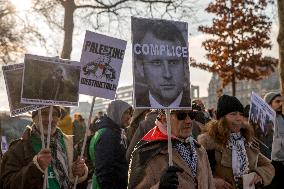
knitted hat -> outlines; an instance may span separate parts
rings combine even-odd
[[[53,109],[57,110],[58,114],[58,117],[61,117],[61,108],[57,106],[53,106]],[[32,118],[33,118],[38,114],[38,110],[34,110],[36,111],[32,111]],[[42,110],[46,108],[50,108],[51,107],[46,107],[42,109]]]
[[[249,117],[250,105],[246,105],[244,109],[244,117],[248,118]]]
[[[281,96],[281,94],[276,92],[271,92],[267,93],[264,97],[264,101],[268,104],[272,104],[271,103],[276,97]]]
[[[217,106],[217,112],[216,116],[218,121],[221,117],[223,117],[229,113],[234,112],[238,112],[242,113],[244,112],[244,108],[240,101],[236,98],[237,97],[227,95],[223,95],[219,98]]]

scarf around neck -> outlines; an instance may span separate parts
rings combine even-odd
[[[249,165],[248,158],[246,153],[245,144],[245,138],[242,136],[240,132],[236,133],[231,133],[229,138],[228,145],[231,150],[232,148],[232,168],[234,177],[240,177],[245,174],[247,174],[249,170]]]
[[[56,132],[51,136],[50,141],[50,147],[52,158],[51,165],[53,168],[56,180],[57,180],[61,188],[66,189],[72,188],[72,184],[69,178],[68,164],[68,160],[66,151],[65,147],[61,142],[62,139],[63,141],[63,136],[62,132],[58,129],[56,129]],[[32,134],[38,138],[40,139],[41,138],[40,133],[35,126],[32,129]],[[45,145],[47,145],[47,139],[45,136]]]
[[[193,141],[192,136],[188,138],[190,139],[185,141],[188,141],[186,142],[181,142],[177,140],[174,142],[173,147],[174,148],[175,148],[182,158],[186,163],[191,170],[193,177],[196,177],[197,173],[197,161],[198,159],[195,145]]]

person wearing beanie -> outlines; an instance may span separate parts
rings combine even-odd
[[[124,129],[129,125],[132,116],[133,108],[127,102],[120,100],[115,100],[110,102],[107,109],[107,114],[96,122],[97,130],[91,140],[89,144],[89,156],[92,161],[95,168],[92,178],[92,185],[93,189],[105,188],[114,189],[127,189],[127,180],[128,164],[126,160],[127,139],[125,133]]]
[[[275,168],[275,176],[271,184],[270,188],[284,188],[284,181],[282,177],[283,177],[284,173],[284,117],[282,112],[283,98],[280,93],[272,92],[268,92],[264,97],[265,102],[270,105],[272,109],[276,112],[276,119],[274,129],[272,147],[271,155],[272,163]]]
[[[242,178],[251,172],[254,176],[250,180],[250,185],[262,185],[266,186],[270,184],[274,175],[274,169],[271,163],[265,156],[261,154],[259,150],[251,145],[253,134],[252,128],[244,122],[243,112],[244,114],[244,108],[240,101],[235,96],[224,95],[219,98],[217,106],[217,120],[212,120],[205,126],[205,130],[203,134],[199,135],[198,142],[206,149],[214,178],[216,189],[222,189],[226,188],[235,189],[239,189],[243,188]]]
[[[1,173],[0,177],[1,183],[0,188],[6,188],[21,189],[25,188],[38,189],[43,189],[44,175],[46,168],[48,171],[48,182],[49,188],[56,189],[70,189],[73,185],[76,176],[80,177],[77,182],[81,183],[86,180],[88,173],[88,169],[83,159],[80,159],[74,156],[73,140],[72,136],[65,135],[57,126],[60,115],[60,111],[59,107],[53,107],[52,116],[51,128],[50,149],[42,148],[41,133],[39,118],[39,112],[37,111],[32,112],[32,117],[33,121],[32,125],[27,127],[21,138],[14,141],[10,144],[9,149],[4,155],[1,165]],[[41,111],[44,138],[44,142],[46,146],[46,136],[48,132],[49,117],[50,107],[44,107]]]
[[[273,100],[277,97],[280,97],[281,99],[281,94],[276,92],[270,92],[266,94],[265,93],[264,100],[267,104],[271,105]]]

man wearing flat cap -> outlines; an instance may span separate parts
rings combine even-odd
[[[27,127],[21,138],[14,141],[10,144],[9,150],[5,154],[1,166],[1,184],[0,188],[27,189],[39,189],[43,188],[45,170],[48,169],[48,187],[54,189],[70,189],[72,186],[76,176],[79,177],[78,183],[82,182],[87,178],[88,170],[87,166],[85,164],[84,160],[74,158],[73,140],[72,136],[66,135],[57,127],[57,124],[61,113],[59,107],[53,107],[52,116],[51,128],[50,149],[42,148],[40,123],[39,122],[39,115],[38,111],[32,112],[33,125]],[[48,133],[49,115],[50,107],[45,107],[41,111],[43,130],[46,146],[46,137]]]
[[[272,163],[275,169],[275,176],[271,184],[271,188],[284,188],[284,181],[282,177],[283,177],[284,173],[284,118],[282,113],[282,109],[283,99],[280,93],[274,92],[268,92],[264,97],[265,102],[270,105],[272,109],[274,109],[276,113],[276,119],[274,129],[272,146],[272,150],[271,155]]]

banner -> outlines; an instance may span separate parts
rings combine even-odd
[[[22,88],[21,103],[33,104],[50,105],[75,106],[78,106],[79,92],[78,94],[79,88],[80,66],[78,62],[56,58],[39,56],[26,54],[25,57],[25,63],[23,80],[22,84]]]
[[[276,116],[276,112],[260,97],[255,93],[253,92],[252,91],[250,109],[249,116],[249,120],[250,124],[260,126],[260,127],[263,132],[263,133],[267,133],[268,130],[274,128]]]
[[[3,73],[6,86],[6,89],[9,103],[10,111],[10,116],[16,116],[23,113],[31,111],[36,110],[43,107],[44,106],[38,105],[22,104],[21,101],[21,93],[22,81],[24,66],[24,64],[14,64],[12,65],[2,66]]]
[[[102,98],[109,99],[114,99],[120,75],[121,67],[122,65],[126,47],[126,41],[110,37],[96,33],[88,31],[86,31],[85,38],[80,61],[82,65],[80,80],[80,88],[79,93]]]
[[[134,104],[136,108],[160,108],[183,109],[189,109],[191,106],[188,55],[188,23],[155,19],[145,19],[132,17],[131,23],[132,29],[132,42],[133,64],[134,86]]]

